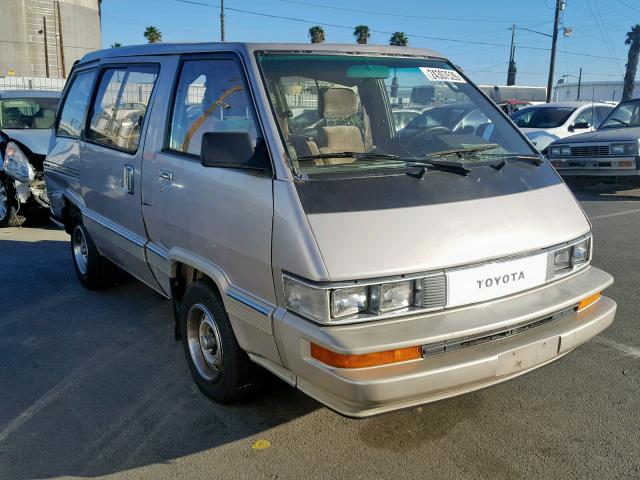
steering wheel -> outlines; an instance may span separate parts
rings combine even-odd
[[[452,132],[449,128],[442,126],[435,126],[431,127],[427,127],[420,130],[409,139],[405,145],[406,150],[411,153],[415,153],[414,148],[419,142],[424,141],[432,140],[435,136],[445,134],[449,134]],[[423,152],[417,152],[418,155]]]

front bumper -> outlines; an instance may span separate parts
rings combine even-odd
[[[573,157],[571,158],[549,158],[551,163],[561,176],[636,176],[640,177],[640,157]]]
[[[342,414],[354,417],[364,417],[442,399],[489,386],[523,374],[561,357],[599,333],[612,323],[616,309],[616,302],[604,296],[587,308],[510,337],[436,355],[425,355],[423,359],[369,368],[343,369],[327,366],[310,356],[310,341],[338,353],[359,354],[441,342],[532,321],[575,306],[580,300],[609,286],[613,280],[609,274],[590,266],[576,275],[525,293],[473,306],[400,319],[337,327],[325,327],[313,324],[288,312],[274,323],[280,351],[288,367],[297,377],[297,388]]]

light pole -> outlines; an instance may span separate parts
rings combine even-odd
[[[221,42],[225,42],[225,25],[224,4],[224,0],[221,0],[220,21],[220,30]]]
[[[43,16],[43,29],[39,30],[38,33],[43,35],[44,45],[44,52],[45,66],[46,78],[49,78],[50,76],[48,57],[48,45],[47,32],[46,17]]]
[[[561,76],[564,77],[562,78],[571,77],[578,79],[578,84],[576,100],[579,101],[580,99],[581,84],[582,70],[582,66],[579,70],[579,76],[578,76],[571,74],[565,74]]]

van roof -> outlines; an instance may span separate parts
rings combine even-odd
[[[83,57],[79,63],[83,64],[105,58],[113,58],[146,55],[163,55],[193,53],[202,53],[220,51],[234,51],[250,53],[257,51],[307,52],[329,52],[359,54],[376,54],[406,56],[425,56],[439,58],[447,58],[434,50],[382,45],[339,44],[283,43],[257,43],[209,42],[207,43],[160,43],[126,46],[90,52]]]

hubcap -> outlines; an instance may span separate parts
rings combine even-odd
[[[1,181],[0,183],[0,219],[5,217],[8,211],[9,206],[8,205],[8,197],[6,189],[3,183]]]
[[[208,381],[214,381],[220,376],[222,368],[222,347],[220,333],[212,314],[210,312],[207,307],[201,304],[196,304],[191,307],[187,316],[187,337],[190,355],[195,367],[200,375]]]
[[[83,230],[78,225],[74,230],[72,238],[73,252],[75,262],[78,269],[83,276],[87,273],[88,259],[88,251],[86,239]]]

